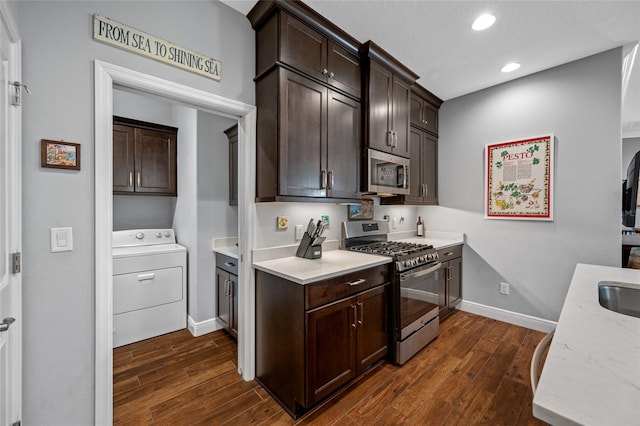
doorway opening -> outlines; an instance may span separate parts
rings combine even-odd
[[[252,174],[255,169],[255,137],[256,107],[203,91],[101,61],[95,61],[94,71],[95,97],[95,275],[96,290],[95,317],[96,331],[95,354],[95,424],[112,424],[113,390],[112,380],[113,364],[113,294],[111,237],[113,225],[112,172],[112,136],[113,92],[114,86],[129,89],[190,107],[201,111],[236,119],[238,123],[238,216],[239,263],[238,277],[239,285],[238,370],[245,380],[250,380],[254,377],[255,341],[254,314],[255,310],[255,299],[250,284],[254,282],[253,270],[250,263],[250,250],[253,246],[256,211],[253,195],[255,191],[255,181]]]

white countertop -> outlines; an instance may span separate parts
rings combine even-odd
[[[238,259],[238,249],[237,245],[238,239],[237,237],[225,237],[221,238],[216,238],[212,239],[212,251],[237,259]]]
[[[392,239],[398,241],[414,243],[428,244],[433,245],[434,248],[438,249],[442,249],[459,245],[464,244],[464,233],[430,231],[426,231],[424,237],[412,236],[414,237],[395,239],[392,234],[389,237],[390,241]]]
[[[616,425],[627,426],[640,424],[640,319],[610,311],[600,306],[598,299],[598,282],[603,281],[615,281],[633,284],[640,289],[640,270],[578,264],[575,270],[533,401],[533,413],[535,417],[554,425]]]
[[[306,284],[373,267],[392,262],[390,257],[367,254],[344,250],[329,250],[324,251],[321,258],[312,260],[293,256],[257,262],[252,263],[255,268],[300,284]]]

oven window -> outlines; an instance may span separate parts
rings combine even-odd
[[[400,295],[401,329],[403,329],[435,309],[439,309],[440,291],[440,283],[444,277],[444,269],[440,269],[426,275],[411,277],[411,273],[405,274],[406,279],[401,280]]]

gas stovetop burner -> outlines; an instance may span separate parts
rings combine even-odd
[[[388,241],[384,242],[378,242],[350,247],[350,250],[366,253],[390,256],[404,256],[424,251],[425,250],[433,249],[433,245],[403,242]]]

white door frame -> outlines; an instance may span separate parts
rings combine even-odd
[[[6,254],[22,251],[22,121],[21,106],[13,106],[7,105],[6,118],[6,128],[1,130],[6,138],[7,147],[6,158],[7,169],[1,179],[7,178],[11,184],[8,190],[7,207],[8,223],[6,241],[1,241],[0,244],[5,244]],[[10,298],[8,305],[11,311],[10,315],[15,318],[15,322],[5,336],[9,345],[8,350],[10,372],[6,372],[9,382],[9,402],[8,413],[0,413],[0,419],[8,418],[10,422],[18,421],[22,419],[22,299],[22,273],[12,274],[10,268],[7,271],[7,282]],[[21,40],[15,23],[4,0],[0,0],[0,24],[8,36],[7,40],[2,40],[8,56],[7,78],[9,83],[16,82],[21,82]],[[2,93],[11,94],[12,88],[5,87]],[[11,267],[8,259],[0,259],[6,266]],[[8,98],[1,101],[8,103]]]
[[[203,111],[238,119],[238,166],[239,192],[238,196],[239,278],[239,315],[238,370],[245,380],[253,379],[255,372],[255,295],[253,289],[254,271],[251,265],[251,249],[254,243],[255,233],[254,226],[256,222],[255,187],[256,107],[119,66],[96,60],[94,68],[95,102],[95,289],[96,296],[95,313],[96,334],[95,347],[95,425],[112,425],[113,387],[112,383],[113,357],[112,247],[112,138],[113,86],[117,85],[138,90],[182,103]]]

